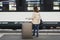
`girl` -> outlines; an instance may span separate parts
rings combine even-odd
[[[33,10],[34,8],[33,12],[34,11],[32,18],[32,22],[34,26],[33,35],[34,37],[35,35],[35,31],[36,33],[36,37],[38,37],[38,33],[40,21],[40,16],[39,11],[37,7],[38,6],[34,6]]]

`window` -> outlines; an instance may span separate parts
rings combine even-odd
[[[20,11],[24,12],[26,11],[27,12],[32,12],[33,10],[34,5],[37,5],[39,10],[42,11],[60,11],[60,0],[0,0],[0,11],[7,12],[5,11],[10,12],[8,11],[12,12],[10,11],[15,12],[19,12],[17,11],[22,12]]]
[[[9,11],[16,11],[16,3],[14,2],[9,2]]]
[[[0,0],[0,11],[16,11],[16,4],[15,0]]]
[[[53,3],[53,10],[60,11],[60,0],[54,0]]]
[[[2,2],[0,2],[0,11],[2,11],[2,6],[3,8]]]
[[[54,1],[53,4],[53,10],[60,10],[59,4],[60,2],[58,1]]]
[[[28,12],[29,11],[33,11],[34,4],[35,5],[37,5],[39,10],[40,10],[40,0],[26,0],[28,6],[27,7]]]

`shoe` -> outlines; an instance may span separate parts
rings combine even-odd
[[[38,35],[35,37],[40,37]]]
[[[36,35],[31,35],[34,36]]]

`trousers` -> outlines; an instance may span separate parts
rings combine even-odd
[[[35,36],[35,32],[37,37],[39,36],[38,32],[39,34],[39,24],[33,24],[34,26],[33,32],[33,36]]]

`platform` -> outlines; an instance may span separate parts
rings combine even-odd
[[[40,31],[39,36],[40,37],[34,37],[33,35],[33,39],[22,39],[22,33],[20,31],[22,30],[13,30],[3,29],[5,30],[0,29],[0,40],[59,40],[60,38],[60,33],[59,34],[60,31],[60,30],[55,29],[51,30],[53,29],[49,30],[44,29],[46,30],[38,30]],[[56,31],[56,33],[52,32],[54,33],[49,33],[48,31]],[[45,33],[42,31],[46,31]],[[57,32],[58,30],[59,32]],[[3,31],[3,32],[2,33],[2,31]]]
[[[60,29],[42,29],[38,31],[40,32],[38,33],[60,33]],[[21,33],[22,31],[22,29],[15,30],[9,29],[0,29],[0,33]],[[33,33],[33,30],[32,31]]]
[[[33,37],[33,39],[22,39],[21,36],[22,35],[5,35],[1,37],[0,40],[58,40],[60,39],[60,35],[39,35],[39,37]]]

